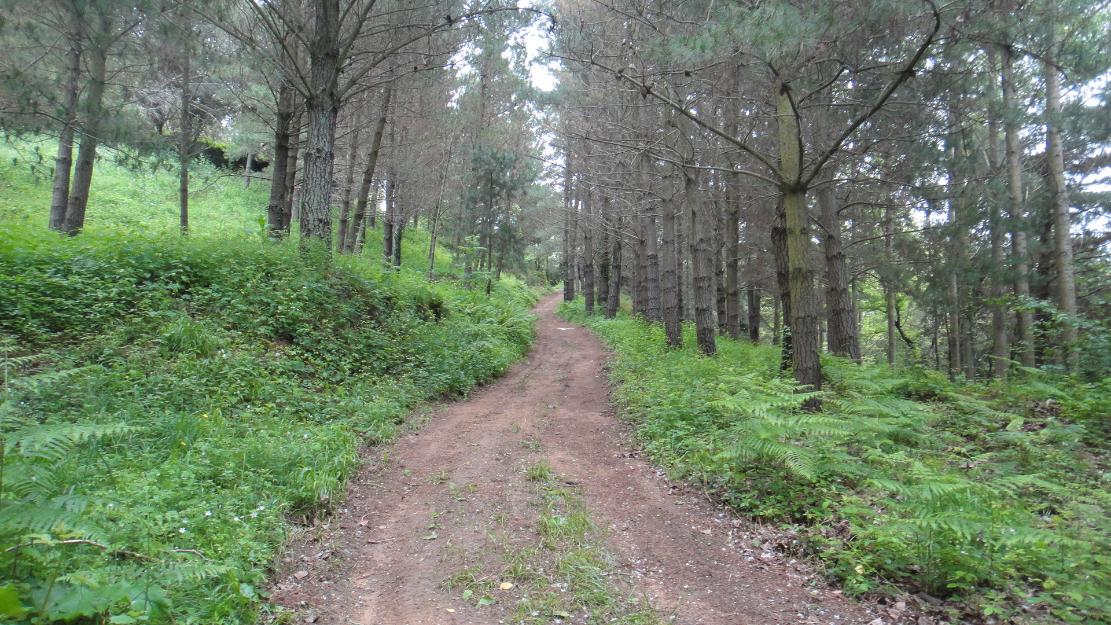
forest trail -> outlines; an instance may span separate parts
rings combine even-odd
[[[310,529],[299,539],[280,566],[273,591],[274,602],[298,610],[298,621],[328,625],[479,625],[511,623],[527,584],[501,591],[505,553],[540,543],[538,486],[526,476],[527,468],[545,460],[557,474],[560,487],[577,491],[595,525],[602,529],[610,562],[608,580],[620,589],[620,597],[646,597],[663,620],[690,625],[766,625],[806,623],[870,623],[877,615],[825,586],[802,564],[772,553],[773,535],[730,517],[700,495],[672,485],[628,444],[628,428],[616,418],[608,396],[605,348],[588,330],[561,320],[554,313],[561,297],[557,294],[544,298],[537,308],[536,340],[530,355],[499,380],[474,392],[467,400],[435,407],[427,421],[389,446],[369,449],[366,465],[353,482],[344,505],[328,525]],[[459,580],[467,570],[490,589],[464,594],[444,581]],[[561,622],[554,613],[529,622]],[[485,591],[495,603],[475,605]],[[580,609],[569,622],[585,622]]]

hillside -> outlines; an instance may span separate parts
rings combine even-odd
[[[362,257],[343,257],[326,267],[302,258],[294,244],[263,241],[258,217],[266,199],[263,184],[244,189],[240,178],[204,170],[194,201],[193,230],[187,238],[176,233],[175,175],[115,164],[106,152],[94,182],[87,230],[71,239],[47,231],[40,222],[49,199],[49,181],[41,176],[32,143],[4,147],[0,161],[0,406],[4,448],[0,534],[9,548],[0,553],[0,568],[11,573],[0,590],[0,611],[54,621],[113,614],[113,621],[254,622],[268,568],[294,526],[309,526],[333,508],[357,465],[359,445],[389,440],[404,426],[406,414],[421,401],[461,394],[504,371],[531,343],[531,291],[508,275],[488,294],[448,278],[431,284],[424,279],[427,234],[408,228],[406,257],[418,261],[395,272],[381,267],[379,245],[371,239]],[[438,266],[450,277],[450,254],[443,252]]]
[[[813,394],[801,394],[780,366],[779,347],[719,338],[719,354],[713,359],[698,355],[693,327],[684,327],[685,348],[667,349],[660,328],[622,314],[612,319],[584,316],[580,300],[559,310],[566,319],[587,325],[613,349],[614,400],[648,454],[674,477],[694,483],[738,514],[780,527],[769,549],[820,561],[825,575],[851,594],[912,601],[938,619],[1004,619],[1008,622],[1104,623],[1109,617],[1111,502],[1106,487],[1111,450],[1108,446],[1111,381],[1087,383],[1030,369],[1006,384],[954,383],[923,367],[891,368],[827,357],[824,363],[828,378],[820,414],[800,409]]]

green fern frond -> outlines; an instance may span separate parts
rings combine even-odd
[[[193,562],[183,560],[172,562],[164,562],[158,569],[158,582],[170,587],[187,583],[193,583],[225,574],[231,570],[228,566],[205,562]]]
[[[61,462],[78,446],[94,439],[135,431],[137,428],[124,424],[101,425],[97,424],[60,424],[56,425],[33,425],[3,435],[5,455],[15,453],[26,458],[33,458],[53,462]]]
[[[4,501],[0,507],[0,533],[35,534],[47,534],[75,536],[92,540],[102,540],[99,530],[85,519],[80,513],[61,505],[46,505],[13,501]]]

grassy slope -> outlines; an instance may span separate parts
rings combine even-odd
[[[98,164],[85,234],[68,240],[44,231],[50,188],[30,143],[0,147],[0,368],[14,380],[0,390],[0,406],[9,476],[35,469],[53,478],[28,490],[49,508],[71,492],[67,511],[45,525],[15,520],[9,514],[32,496],[11,487],[0,491],[0,543],[41,543],[0,554],[0,614],[14,590],[23,606],[58,617],[93,613],[113,621],[254,622],[267,567],[284,542],[290,520],[310,518],[329,507],[356,466],[359,440],[388,440],[414,404],[443,394],[460,393],[501,372],[526,350],[531,338],[531,291],[512,279],[503,280],[490,297],[447,280],[428,285],[423,278],[427,234],[406,230],[406,266],[399,272],[384,271],[376,261],[381,250],[372,236],[364,258],[340,258],[328,269],[304,260],[292,245],[262,242],[260,217],[265,203],[265,184],[243,189],[240,179],[201,168],[194,185],[191,236],[176,235],[175,177],[169,172],[139,172],[104,161]],[[100,437],[59,458],[19,457],[15,432],[42,426],[127,424],[133,430]],[[441,252],[437,270],[450,273],[450,255]],[[64,538],[96,542],[41,545]]]
[[[580,302],[562,307],[562,315],[590,326],[617,352],[612,374],[619,387],[616,396],[653,458],[677,474],[705,485],[741,513],[795,526],[808,549],[825,563],[828,573],[853,592],[880,590],[888,583],[950,599],[950,609],[1026,621],[1108,622],[1111,618],[1111,496],[1106,492],[1109,454],[1107,439],[1111,402],[1111,383],[1084,385],[1034,374],[1007,386],[953,385],[933,371],[852,365],[837,359],[826,360],[825,411],[819,415],[801,413],[792,383],[779,374],[777,348],[719,339],[719,356],[711,360],[697,355],[690,327],[683,350],[666,351],[661,330],[624,316],[611,320],[584,317]]]

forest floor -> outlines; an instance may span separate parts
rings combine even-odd
[[[525,623],[680,623],[694,625],[894,623],[887,609],[855,603],[824,583],[807,563],[782,554],[787,536],[730,515],[698,492],[673,483],[639,455],[609,399],[605,348],[589,331],[555,317],[559,294],[544,298],[537,307],[536,341],[530,354],[501,379],[474,392],[467,400],[434,407],[415,420],[410,431],[390,446],[366,449],[364,468],[352,483],[344,504],[329,521],[305,530],[280,564],[272,590],[272,602],[295,611],[296,623],[398,625]]]

